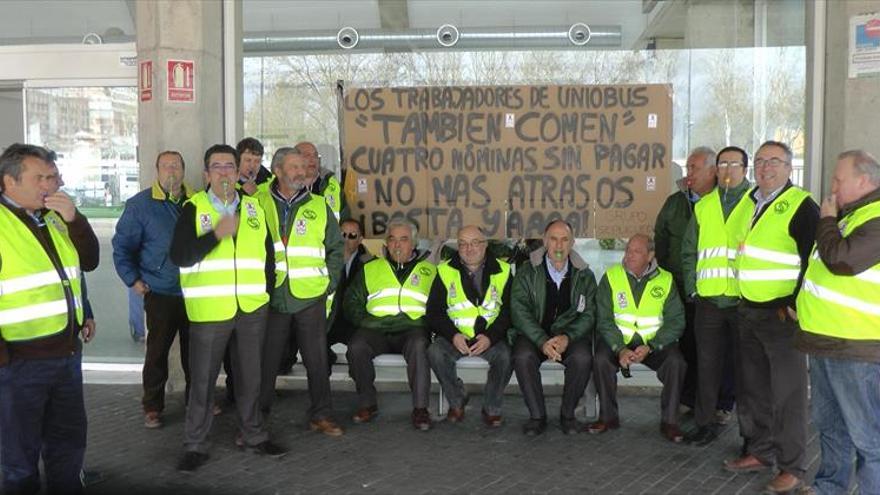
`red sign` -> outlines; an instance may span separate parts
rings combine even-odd
[[[194,102],[194,84],[195,80],[194,71],[194,62],[185,60],[167,60],[167,84],[168,90],[167,97],[168,101],[187,102]]]
[[[144,102],[152,100],[153,92],[153,68],[151,59],[139,62],[138,85],[139,87],[140,101]]]
[[[865,29],[865,33],[868,37],[873,38],[880,37],[880,20],[876,19],[872,19],[866,22]]]

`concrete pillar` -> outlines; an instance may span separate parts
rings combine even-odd
[[[151,101],[139,101],[138,136],[138,159],[141,166],[140,182],[143,188],[149,186],[155,178],[155,159],[160,150],[178,150],[186,160],[186,182],[194,188],[203,188],[203,153],[210,145],[224,142],[223,24],[223,2],[192,0],[153,0],[136,2],[136,20],[138,61],[151,60],[153,65],[153,92]],[[190,60],[194,62],[194,102],[167,101],[168,80],[166,67],[168,60]],[[184,391],[184,379],[179,363],[180,345],[176,340],[169,354],[169,378],[167,386],[169,391]]]
[[[880,0],[848,0],[844,1],[828,1],[826,11],[825,89],[824,96],[822,190],[823,195],[828,193],[837,154],[848,149],[862,148],[880,157],[877,117],[880,113],[880,76],[848,79],[849,35],[849,20],[851,16],[865,13],[880,12]]]
[[[139,161],[141,165],[141,185],[146,188],[155,178],[154,159],[161,150],[171,149],[181,151],[187,164],[186,171],[187,182],[194,187],[202,187],[203,152],[212,144],[224,142],[224,104],[222,55],[223,51],[223,2],[192,0],[154,0],[136,2],[137,53],[139,61],[151,60],[153,64],[153,100],[139,103]],[[194,79],[195,101],[191,103],[168,101],[166,66],[168,60],[192,60],[195,64]]]

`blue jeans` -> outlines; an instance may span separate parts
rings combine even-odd
[[[880,494],[880,364],[850,360],[816,357],[811,356],[812,414],[814,423],[820,435],[821,455],[820,465],[814,481],[814,486],[819,493],[826,494],[848,493],[854,458],[859,491],[863,495]]]
[[[129,321],[131,336],[136,339],[144,339],[146,332],[145,324],[144,301],[144,297],[138,294],[132,288],[128,288],[128,295]]]
[[[78,353],[68,357],[30,360],[14,360],[0,369],[0,465],[2,465],[4,493],[36,493],[40,487],[38,464],[41,455],[45,466],[48,493],[78,493],[82,491],[80,476],[86,445],[86,415],[83,396],[81,355]]]

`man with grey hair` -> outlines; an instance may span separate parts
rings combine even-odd
[[[687,176],[677,183],[679,190],[669,196],[658,214],[655,224],[654,237],[656,248],[656,259],[660,267],[672,273],[679,297],[683,299],[685,309],[686,323],[684,333],[680,341],[681,351],[688,365],[681,396],[681,404],[689,408],[694,408],[698,381],[697,372],[697,355],[694,325],[695,317],[695,305],[686,296],[681,254],[683,241],[688,225],[692,218],[696,202],[713,190],[716,184],[716,155],[714,150],[707,146],[698,146],[689,153],[686,163]],[[732,396],[727,400],[722,400],[720,406],[724,408],[724,403],[732,403]]]
[[[851,490],[850,481],[854,466],[860,493],[880,493],[880,337],[880,225],[880,166],[875,158],[863,150],[852,150],[839,154],[832,181],[831,195],[822,202],[814,252],[797,299],[797,314],[801,331],[796,334],[795,344],[798,349],[810,355],[810,379],[812,398],[812,418],[820,436],[821,461],[813,483],[817,493],[845,493]]]
[[[342,255],[343,243],[339,227],[332,212],[322,197],[311,193],[307,189],[306,158],[295,148],[282,147],[275,152],[271,165],[274,176],[267,189],[258,191],[255,196],[266,213],[267,223],[274,243],[275,273],[275,287],[270,298],[270,307],[263,352],[260,406],[268,413],[275,395],[275,382],[279,367],[290,338],[294,332],[307,372],[311,407],[308,412],[310,429],[331,436],[343,435],[343,430],[331,416],[331,406],[327,346],[326,297],[336,288],[343,266]]]
[[[424,259],[425,254],[416,250],[418,230],[416,225],[407,219],[395,218],[388,223],[384,255],[366,263],[347,289],[343,306],[347,319],[359,325],[348,346],[347,357],[358,394],[358,408],[352,419],[356,423],[367,423],[378,413],[373,358],[382,353],[402,353],[407,363],[407,375],[412,395],[412,424],[417,430],[427,431],[432,427],[427,407],[430,388],[430,369],[426,350],[430,340],[426,319],[426,305],[432,284],[437,272],[436,266]]]

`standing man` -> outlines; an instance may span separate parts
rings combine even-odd
[[[507,262],[486,256],[487,240],[478,226],[466,226],[458,231],[458,251],[451,259],[440,264],[428,298],[427,317],[430,327],[439,337],[427,348],[430,364],[449,402],[447,421],[457,423],[463,420],[468,397],[463,384],[456,374],[456,362],[463,356],[480,356],[491,365],[484,389],[481,417],[486,425],[493,428],[501,426],[503,394],[512,373],[509,346],[503,341],[510,326],[510,266]]]
[[[687,365],[677,346],[684,328],[684,311],[671,274],[658,266],[654,258],[654,242],[645,234],[635,234],[627,243],[623,263],[610,267],[599,283],[597,297],[597,327],[603,342],[597,345],[594,368],[600,377],[611,377],[611,381],[598,380],[597,386],[601,403],[601,416],[607,425],[619,425],[618,407],[616,399],[616,373],[619,367],[628,370],[632,364],[642,363],[655,371],[662,384],[660,434],[673,443],[681,443],[683,436],[678,426],[678,404]]]
[[[308,166],[307,177],[310,182],[309,186],[312,193],[323,196],[333,212],[337,221],[341,218],[347,218],[347,211],[345,211],[344,196],[339,182],[332,171],[321,166],[321,156],[318,152],[314,144],[309,142],[301,142],[295,146],[306,158]]]
[[[854,466],[860,493],[880,493],[880,357],[880,221],[880,165],[874,157],[862,150],[852,150],[839,154],[832,182],[832,194],[822,202],[814,254],[811,258],[797,302],[801,330],[795,340],[798,349],[810,354],[810,377],[813,421],[819,433],[821,450],[820,466],[814,480],[814,488],[819,493],[847,493],[851,491],[850,478]]]
[[[258,191],[267,191],[272,177],[271,172],[262,166],[262,158],[264,154],[264,148],[261,142],[251,136],[243,139],[237,144],[236,149],[240,158],[239,176],[237,186],[243,193],[251,196],[255,195]]]
[[[695,336],[695,305],[689,298],[690,292],[685,291],[685,278],[682,265],[682,245],[688,225],[693,216],[694,206],[702,197],[710,193],[716,185],[716,153],[711,147],[701,146],[691,150],[686,162],[686,177],[678,182],[680,190],[669,196],[658,214],[655,224],[654,237],[656,248],[656,258],[659,266],[672,274],[679,295],[684,303],[686,322],[684,333],[680,341],[680,349],[688,365],[681,395],[681,404],[690,409],[694,409],[698,380],[697,347]],[[722,403],[720,409],[726,406]]]
[[[793,185],[789,179],[792,168],[792,152],[786,144],[768,140],[759,147],[754,159],[757,187],[748,195],[755,204],[753,216],[737,255],[738,281],[742,300],[737,314],[743,387],[738,401],[745,406],[752,423],[744,433],[748,444],[746,456],[724,462],[729,472],[748,472],[768,469],[775,462],[780,472],[765,488],[771,492],[788,492],[798,487],[805,472],[804,460],[807,429],[807,373],[805,356],[794,348],[793,341],[799,327],[789,314],[795,307],[795,299],[809,259],[819,215],[818,207],[807,192]]]
[[[716,422],[716,405],[725,395],[724,385],[727,368],[737,362],[737,307],[739,303],[739,290],[736,278],[735,256],[740,243],[744,239],[754,212],[754,204],[748,196],[750,185],[745,176],[748,164],[748,155],[740,148],[732,146],[722,149],[717,158],[718,186],[696,204],[694,217],[690,221],[683,243],[682,254],[686,293],[690,295],[696,307],[696,327],[698,391],[694,417],[697,429],[688,435],[687,441],[701,447],[717,439],[720,426]],[[737,408],[740,425],[747,425],[749,421],[742,403]],[[740,387],[743,383],[736,372],[735,386]]]
[[[280,364],[291,334],[295,332],[307,373],[311,405],[308,412],[310,429],[332,436],[341,436],[344,430],[332,419],[327,348],[326,296],[336,287],[342,268],[342,240],[338,226],[332,213],[322,197],[310,193],[306,187],[306,159],[294,148],[284,147],[277,150],[272,159],[272,170],[275,176],[266,192],[258,192],[256,196],[266,214],[267,223],[274,245],[275,286],[271,296],[269,317],[263,349],[262,377],[260,404],[264,411],[270,410],[275,394],[275,382]]]
[[[542,248],[533,251],[528,261],[522,264],[513,281],[511,301],[512,328],[508,334],[513,346],[512,356],[514,369],[525,402],[529,410],[530,418],[523,426],[523,433],[530,436],[540,435],[545,431],[547,423],[544,397],[539,368],[544,359],[560,362],[565,366],[564,384],[560,417],[560,427],[565,434],[576,434],[579,429],[575,416],[575,408],[589,380],[592,366],[592,337],[595,325],[595,303],[596,283],[594,275],[580,256],[573,251],[574,237],[571,226],[564,221],[558,220],[550,223],[545,229]]]
[[[164,399],[165,385],[168,378],[168,355],[176,334],[180,339],[180,358],[188,390],[189,384],[189,371],[188,362],[189,326],[179,279],[179,269],[168,259],[172,236],[183,205],[189,193],[183,182],[185,164],[182,155],[175,151],[164,151],[157,156],[156,163],[157,178],[151,187],[140,192],[126,202],[125,209],[118,222],[112,241],[114,265],[121,280],[143,299],[149,329],[143,371],[143,393],[144,427],[157,429],[163,425],[161,416],[165,403]]]
[[[204,156],[205,178],[209,188],[194,195],[185,203],[175,228],[170,254],[172,262],[180,267],[180,280],[190,327],[189,363],[190,367],[190,388],[187,405],[185,432],[185,453],[177,467],[182,472],[196,471],[208,458],[208,436],[213,419],[212,410],[214,387],[226,346],[230,345],[235,383],[235,398],[241,442],[258,454],[279,457],[287,451],[268,440],[259,406],[261,355],[268,310],[269,292],[274,286],[273,242],[266,225],[265,213],[254,198],[237,194],[235,183],[238,173],[238,156],[235,148],[220,143],[209,148]]]
[[[9,146],[0,157],[0,322],[0,464],[2,468],[4,492],[32,494],[40,491],[39,461],[42,456],[49,493],[78,493],[82,491],[80,477],[86,445],[86,414],[83,400],[80,333],[87,344],[94,336],[94,326],[84,326],[80,270],[91,271],[98,266],[100,246],[92,229],[68,196],[58,190],[59,177],[50,152],[42,147],[16,143]]]
[[[349,321],[357,322],[358,328],[352,337],[347,352],[350,373],[356,384],[359,406],[352,419],[356,423],[370,422],[378,413],[373,358],[382,353],[401,353],[406,361],[408,382],[412,393],[413,410],[410,418],[414,428],[425,432],[432,427],[428,409],[430,386],[430,368],[426,351],[430,338],[425,318],[427,301],[436,272],[436,266],[424,260],[424,254],[414,249],[418,241],[418,230],[414,223],[406,219],[396,218],[388,222],[384,256],[368,262],[356,276],[347,290],[343,307]]]

